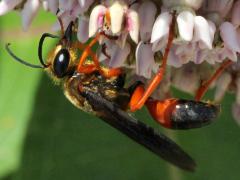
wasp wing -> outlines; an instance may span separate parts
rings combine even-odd
[[[142,145],[162,158],[171,163],[185,170],[194,171],[196,164],[192,158],[185,152],[174,142],[170,139],[164,135],[159,133],[155,132],[153,128],[148,126],[140,121],[139,121],[132,117],[127,113],[119,108],[116,104],[107,100],[100,95],[90,91],[82,93],[88,101],[91,105],[93,109],[97,112],[97,116],[113,127],[117,129],[138,143]]]

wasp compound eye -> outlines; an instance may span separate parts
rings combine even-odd
[[[57,54],[54,60],[53,68],[56,76],[59,78],[61,78],[65,76],[67,72],[68,67],[70,59],[70,55],[67,49],[61,49]]]

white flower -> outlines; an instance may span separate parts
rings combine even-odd
[[[98,30],[101,30],[105,32],[109,33],[113,35],[119,35],[127,31],[134,42],[136,43],[138,42],[139,30],[139,19],[138,15],[136,11],[130,8],[128,8],[127,4],[123,1],[118,0],[113,2],[113,4],[109,7],[107,7],[103,5],[99,5],[95,6],[91,13],[90,17],[89,28],[89,37],[91,37],[95,35]]]
[[[1,1],[0,2],[0,15],[3,15],[8,12],[14,9],[14,7],[15,7],[19,4],[20,4],[22,0],[3,0]]]
[[[130,53],[131,49],[130,45],[127,42],[123,48],[120,48],[117,44],[112,41],[107,41],[105,38],[104,41],[101,43],[104,44],[103,48],[100,49],[99,58],[100,61],[105,63],[108,67],[114,68],[123,67],[125,62],[127,58]]]
[[[55,14],[56,14],[59,6],[59,1],[57,0],[44,0],[42,1],[44,10],[49,11]]]
[[[239,27],[240,25],[240,0],[239,0],[235,2],[233,6],[232,14],[231,21],[235,27]]]
[[[154,25],[155,17],[157,12],[157,8],[155,4],[151,1],[144,1],[139,7],[138,11],[140,23],[140,37],[142,41],[147,41],[151,38],[153,23]]]
[[[188,7],[193,9],[196,10],[200,8],[202,6],[203,0],[162,0],[162,2],[164,6],[164,7],[168,8],[177,7]]]
[[[154,54],[152,50],[152,46],[149,44],[145,44],[144,42],[140,42],[137,47],[136,50],[136,74],[144,77],[149,79],[150,78],[151,78],[153,67],[154,69],[155,63],[154,58]]]
[[[141,4],[138,9],[139,16],[140,22],[140,36],[141,40],[137,46],[136,49],[136,74],[140,76],[144,76],[146,78],[151,78],[152,72],[155,66],[154,53],[152,50],[152,46],[149,42],[151,36],[153,24],[155,19],[155,17],[157,10],[156,6],[153,2],[149,1],[146,1]]]
[[[27,0],[25,4],[24,5],[22,12],[21,10],[22,19],[23,29],[26,31],[30,25],[32,21],[36,15],[41,5],[39,0]]]
[[[229,22],[223,22],[219,28],[220,30],[220,34],[222,39],[224,43],[224,46],[233,53],[235,58],[233,60],[233,58],[230,60],[237,61],[237,57],[236,53],[240,53],[240,42],[239,40],[237,31],[235,27]]]
[[[79,41],[83,43],[84,43],[89,39],[88,36],[89,28],[88,30],[89,26],[89,18],[84,16],[80,16],[78,19],[78,27],[77,36]]]
[[[153,26],[151,38],[151,43],[153,43],[152,50],[155,51],[161,50],[166,44],[168,38],[169,28],[172,19],[172,15],[168,12],[163,12],[165,13],[161,13],[157,18]]]

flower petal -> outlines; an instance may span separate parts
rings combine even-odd
[[[124,17],[124,4],[119,1],[115,1],[111,7],[109,8],[111,23],[111,30],[113,34],[116,34],[120,32],[122,28]]]
[[[225,48],[223,52],[224,52],[226,57],[235,62],[237,62],[238,58],[237,57],[237,53],[234,51],[227,48]]]
[[[21,3],[22,0],[2,0],[0,3],[0,16],[5,14],[6,13],[11,10],[20,3]]]
[[[43,6],[44,10],[49,11],[55,14],[56,14],[57,11],[59,6],[59,1],[57,0],[45,0],[41,3],[43,3]]]
[[[221,37],[223,40],[225,45],[230,49],[237,52],[240,52],[240,43],[238,41],[238,37],[237,32],[233,25],[232,24],[228,22],[223,22],[225,23],[222,23],[219,29],[220,29],[220,33]]]
[[[109,61],[110,61],[109,57],[112,53],[113,55],[113,51],[116,45],[114,42],[110,41],[105,38],[102,40],[102,44],[104,44],[104,46],[99,46],[98,50],[97,51],[98,59],[100,62],[104,62],[105,64],[105,65],[109,66]]]
[[[75,18],[69,15],[69,11],[66,11],[64,12],[59,16],[61,19],[62,20],[64,29],[66,29],[70,22],[74,20]],[[59,21],[55,21],[57,22],[53,25],[52,29],[53,31],[57,31],[61,29],[61,27],[59,23]]]
[[[87,11],[94,1],[95,0],[78,0],[80,6],[83,10],[85,13]]]
[[[216,82],[216,90],[214,96],[214,101],[216,102],[220,102],[223,98],[232,80],[231,75],[229,73],[225,72],[219,77],[219,78]]]
[[[153,42],[152,47],[152,51],[155,52],[156,52],[163,49],[166,45],[168,40],[168,36],[169,35],[165,36],[162,38],[161,39],[161,40]]]
[[[236,27],[240,26],[240,0],[238,0],[238,2],[237,0],[233,6],[232,15],[232,19],[231,20],[232,22]]]
[[[208,50],[202,50],[198,49],[200,50],[196,51],[195,56],[193,60],[194,63],[197,64],[201,64],[206,58],[208,54]]]
[[[168,8],[171,8],[175,6],[176,7],[182,7],[180,6],[192,8],[196,10],[200,8],[202,4],[203,0],[162,0],[163,5]]]
[[[182,64],[180,58],[176,55],[175,50],[176,52],[176,47],[172,47],[169,53],[167,64],[170,66],[172,66],[178,68],[182,66]]]
[[[200,47],[203,49],[205,48],[212,49],[212,42],[213,38],[211,37],[212,29],[211,30],[209,24],[207,20],[201,16],[195,16],[194,23],[194,34],[193,41],[198,41],[200,43]]]
[[[196,47],[196,43],[190,43],[192,42],[185,44],[183,44],[175,45],[174,52],[178,57],[179,58],[181,63],[184,64],[188,63],[191,60],[193,60],[195,53],[198,49]]]
[[[76,4],[76,0],[60,0],[59,3],[59,9],[62,10],[66,11],[71,10],[72,10],[72,9]]]
[[[120,35],[119,34],[117,41],[116,39],[116,44],[121,48],[123,48],[125,46],[128,34],[128,32],[126,31],[122,31]]]
[[[168,36],[169,31],[169,27],[172,20],[172,16],[169,12],[165,12],[161,14],[157,17],[157,18],[153,26],[151,37],[151,43],[153,43],[157,41],[159,41],[166,36]]]
[[[140,76],[144,76],[146,78],[151,78],[152,70],[154,66],[155,63],[154,58],[154,54],[153,52],[150,44],[144,44],[141,40],[138,45],[136,49],[136,74]]]
[[[89,20],[89,31],[88,36],[91,37],[97,32],[98,28],[103,26],[103,16],[105,15],[106,11],[107,10],[105,6],[101,5],[98,5],[94,7],[91,13]]]
[[[185,92],[189,92],[187,93],[193,94],[195,93],[199,86],[198,81],[199,83],[199,74],[198,74],[196,66],[193,66],[193,63],[190,63],[185,65],[180,68],[176,69],[176,71],[174,71],[173,80],[173,85],[180,90],[184,91]]]
[[[22,12],[21,10],[22,19],[22,23],[24,31],[26,31],[31,23],[33,19],[36,15],[40,7],[40,1],[38,0],[27,0],[25,4],[24,5]]]
[[[130,46],[127,42],[123,49],[122,50],[119,46],[115,45],[113,48],[111,55],[110,64],[109,62],[109,67],[114,68],[115,68],[123,66],[123,64],[127,58],[128,54],[129,56],[130,50]]]
[[[234,120],[238,123],[236,124],[240,125],[240,103],[239,105],[236,101],[232,106],[232,113]]]
[[[140,36],[142,41],[146,41],[150,39],[151,37],[152,28],[154,23],[155,17],[157,10],[156,6],[153,2],[149,1],[144,1],[140,6],[138,11],[139,15],[140,23]]]
[[[186,41],[191,41],[193,36],[194,19],[194,15],[190,12],[188,11],[184,11],[180,13],[177,18],[177,21],[179,33],[182,39]]]
[[[201,10],[205,14],[214,14],[214,13],[219,15],[223,18],[226,17],[226,16],[231,8],[232,8],[233,0],[207,0],[207,1],[205,0],[203,3]]]
[[[215,33],[216,31],[216,26],[212,21],[208,20],[209,30],[211,41],[212,42],[213,42]]]
[[[127,13],[127,28],[129,32],[131,39],[136,43],[138,43],[139,35],[139,29],[140,25],[138,13],[134,10],[133,9],[129,9]]]
[[[83,16],[80,16],[78,19],[78,30],[77,35],[78,39],[80,42],[85,43],[88,39],[89,23],[89,19]]]
[[[78,0],[79,4],[82,8],[87,8],[88,9],[90,5],[95,1],[93,0]]]

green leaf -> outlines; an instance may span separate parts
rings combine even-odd
[[[1,177],[14,170],[18,167],[22,151],[22,147],[26,133],[27,126],[29,118],[31,114],[36,91],[39,79],[39,72],[22,65],[20,63],[14,62],[10,56],[5,51],[3,42],[1,42],[0,47],[1,51],[0,58],[0,163],[0,177]],[[16,54],[27,59],[31,59],[37,54],[33,49],[35,42],[30,39],[23,42],[25,43],[14,43],[15,47],[22,47],[14,50]]]

